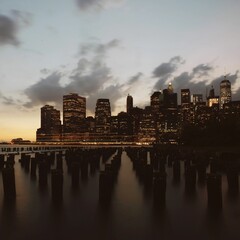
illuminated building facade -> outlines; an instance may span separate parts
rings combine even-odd
[[[194,108],[192,102],[191,104],[191,99],[190,90],[188,89],[181,89],[181,105],[180,112],[181,126],[183,126],[187,124],[191,124],[193,123],[194,113]]]
[[[95,115],[96,126],[95,127],[95,131],[97,135],[101,136],[110,134],[111,116],[111,110],[110,103],[109,99],[98,99],[96,104]]]
[[[193,105],[197,105],[198,103],[202,103],[203,101],[203,95],[201,94],[193,94],[192,97],[192,101]]]
[[[210,89],[209,96],[207,98],[207,106],[209,107],[213,107],[214,105],[218,106],[219,104],[219,96],[215,96],[215,94],[213,86],[212,85],[211,91]]]
[[[142,112],[140,119],[139,126],[138,137],[138,141],[141,142],[155,142],[156,140],[156,131],[155,120],[154,115],[150,106],[147,106]]]
[[[86,98],[82,97],[75,93],[71,93],[63,96],[63,139],[66,141],[74,141],[78,139],[80,140],[81,138],[82,133],[86,132],[86,120],[85,122],[86,114]]]
[[[55,109],[54,107],[49,105],[46,105],[41,108],[41,126],[37,131],[37,140],[38,142],[51,141],[60,141],[61,139],[61,128],[60,111]]]
[[[226,103],[227,103],[231,102],[231,85],[230,81],[226,79],[226,75],[225,78],[220,84],[220,109],[223,109],[223,105]]]
[[[177,100],[177,93],[174,93],[174,91],[173,87],[171,83],[169,83],[168,88],[163,90],[163,107],[158,116],[156,126],[157,124],[157,135],[156,137],[157,141],[163,144],[176,144],[178,140],[179,136],[178,137],[179,131],[179,116]]]

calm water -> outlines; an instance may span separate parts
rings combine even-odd
[[[240,202],[239,195],[233,198],[228,195],[226,178],[223,174],[222,184],[223,192],[223,210],[218,216],[214,216],[209,213],[207,209],[207,193],[205,185],[197,185],[197,189],[195,194],[190,196],[185,193],[184,188],[183,164],[182,167],[180,184],[175,184],[172,180],[172,168],[167,168],[167,186],[166,209],[163,211],[154,211],[152,205],[152,198],[151,191],[149,191],[139,182],[131,163],[125,152],[122,153],[122,163],[115,186],[111,203],[107,206],[101,206],[98,201],[98,188],[99,172],[96,172],[94,176],[89,175],[88,180],[81,182],[78,189],[73,190],[71,186],[71,177],[68,173],[64,161],[64,184],[63,203],[56,207],[51,201],[50,175],[46,191],[40,190],[37,180],[32,180],[29,174],[24,172],[17,160],[14,167],[15,171],[17,196],[15,204],[7,204],[4,200],[3,194],[2,177],[0,177],[0,239],[96,239],[114,239],[118,240],[127,239],[131,240],[156,239],[240,239]]]

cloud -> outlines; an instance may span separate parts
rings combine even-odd
[[[80,48],[80,55],[85,56],[90,54],[93,53],[96,55],[94,56],[101,56],[101,57],[105,56],[108,51],[119,46],[120,44],[120,40],[118,39],[114,39],[105,44],[103,44],[95,42],[86,43],[81,45]]]
[[[19,26],[26,27],[24,26],[28,26],[32,23],[33,17],[33,15],[31,13],[17,10],[13,9],[12,11],[11,9],[11,13],[15,19],[16,22],[18,22]]]
[[[2,96],[3,104],[8,105],[16,105],[16,103],[14,99],[10,97]]]
[[[180,65],[184,63],[184,60],[179,56],[175,56],[168,61],[170,62],[166,62],[161,64],[156,68],[155,68],[153,72],[153,76],[154,78],[158,78],[158,80],[155,84],[154,88],[155,90],[159,90],[164,83],[171,77],[172,77],[173,73],[178,69]]]
[[[193,68],[192,72],[184,72],[174,78],[173,84],[174,90],[175,92],[180,93],[181,89],[187,88],[191,90],[191,94],[200,93],[198,94],[202,94],[205,96],[209,94],[209,91],[212,85],[214,87],[216,96],[217,95],[219,95],[220,83],[224,78],[224,75],[211,79],[211,76],[203,80],[197,81],[195,80],[197,79],[194,74],[194,70]],[[232,87],[237,81],[239,72],[237,71],[233,74],[227,74],[227,78],[231,83]],[[233,90],[233,96],[237,95],[236,94]]]
[[[46,68],[44,68],[40,70],[40,73],[44,74],[48,74],[52,71]]]
[[[224,79],[224,75],[217,77],[213,78],[212,75],[215,69],[215,67],[209,64],[200,64],[198,65],[188,72],[183,72],[178,75],[175,75],[179,65],[184,63],[181,57],[174,57],[167,63],[163,63],[156,68],[153,72],[155,77],[159,77],[159,80],[155,84],[155,89],[166,88],[169,80],[173,78],[172,82],[174,91],[178,93],[178,97],[180,98],[180,93],[181,89],[185,89],[186,88],[191,90],[191,94],[203,94],[204,97],[209,94],[209,91],[212,85],[215,90],[215,95],[219,95],[220,82]],[[236,84],[239,77],[239,71],[237,71],[233,74],[227,74],[226,77],[231,83],[233,89],[235,84]],[[233,99],[239,99],[240,92],[240,88],[238,88],[234,91],[232,91]]]
[[[208,64],[199,64],[199,65],[193,68],[192,73],[193,75],[198,77],[209,76],[209,73],[213,71],[214,70],[213,66],[212,66]]]
[[[5,45],[9,44],[12,45],[17,46],[20,44],[20,40],[19,40],[17,35],[21,27],[27,26],[31,23],[32,15],[28,13],[19,11],[17,10],[12,10],[11,12],[12,16],[11,17],[4,15],[1,14],[0,17],[0,45]]]
[[[112,6],[115,6],[124,1],[122,0],[76,0],[77,4],[81,11],[96,10],[102,10]]]
[[[14,19],[11,19],[11,18],[4,15],[0,15],[0,45],[10,44],[11,45],[17,46],[21,43],[20,42],[17,37],[18,30],[18,26]]]
[[[121,88],[122,86],[118,84],[113,84],[95,93],[90,95],[87,99],[87,109],[88,109],[93,113],[95,112],[95,108],[96,104],[98,98],[106,98],[110,99],[111,109],[113,112],[116,106],[116,103],[123,95]]]
[[[127,85],[132,85],[138,82],[143,75],[144,74],[140,72],[130,78],[127,83]]]
[[[117,77],[113,76],[112,69],[106,63],[106,59],[110,50],[119,47],[119,41],[114,39],[104,44],[100,43],[88,43],[81,46],[92,46],[87,48],[85,55],[80,54],[74,68],[66,70],[62,68],[58,71],[52,73],[50,70],[43,70],[42,72],[48,75],[24,90],[24,94],[28,97],[29,101],[24,104],[25,108],[30,108],[42,106],[46,104],[51,104],[61,108],[63,95],[72,92],[76,93],[87,98],[87,109],[94,115],[96,102],[98,98],[110,98],[112,112],[115,109],[117,101],[132,91],[136,91],[136,88],[141,85],[143,73],[139,72],[129,78],[125,83],[121,84],[117,83]],[[211,85],[214,86],[216,94],[219,94],[219,85],[225,76],[212,77],[215,67],[209,64],[200,64],[194,67],[189,71],[179,72],[180,65],[184,64],[184,60],[179,56],[171,58],[168,62],[161,63],[153,72],[153,76],[158,79],[154,86],[157,90],[161,88],[166,88],[169,80],[172,80],[174,91],[178,93],[178,97],[180,97],[180,90],[184,88],[190,88],[191,94],[198,93],[206,95],[206,89],[210,90]],[[240,95],[240,88],[236,88],[239,75],[239,70],[232,74],[227,74],[227,78],[231,81],[234,90],[233,99]],[[11,103],[11,99],[5,102]],[[62,81],[68,78],[69,81]],[[60,84],[64,82],[66,84]]]
[[[35,106],[44,105],[48,103],[56,103],[58,106],[62,99],[63,93],[63,89],[60,83],[61,78],[62,74],[58,72],[54,72],[45,78],[42,79],[36,83],[24,90],[24,94],[29,98],[29,101],[24,104],[25,107],[30,108],[34,107]]]
[[[4,95],[0,92],[0,99],[3,104],[9,106],[15,106],[19,107],[20,106],[18,105],[23,103],[19,100],[17,100],[11,97],[8,97]]]
[[[23,91],[29,100],[24,106],[28,108],[31,108],[35,106],[40,106],[46,104],[53,104],[60,107],[62,103],[62,96],[71,92],[78,93],[79,95],[87,98],[87,109],[94,113],[96,102],[98,98],[110,98],[112,110],[114,110],[116,101],[124,94],[121,92],[122,85],[116,84],[116,80],[112,75],[111,68],[108,67],[105,60],[109,50],[118,47],[119,41],[115,39],[104,44],[100,43],[95,43],[85,44],[84,48],[88,45],[87,51],[85,55],[79,58],[75,68],[70,71],[70,73],[65,73],[63,69],[61,71],[52,73],[45,78],[41,79],[36,83]],[[69,78],[69,81],[64,85],[60,84],[63,76]],[[43,71],[45,73],[44,68]]]

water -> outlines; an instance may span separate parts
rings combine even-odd
[[[179,184],[173,183],[172,168],[167,168],[167,185],[166,206],[165,210],[153,210],[151,191],[147,189],[139,181],[132,167],[132,163],[124,151],[122,157],[122,163],[115,186],[110,204],[106,206],[99,205],[98,196],[98,189],[99,171],[93,175],[89,175],[88,180],[82,181],[78,189],[72,189],[71,184],[71,177],[68,173],[64,162],[64,168],[63,203],[59,205],[52,204],[51,197],[50,177],[49,175],[48,186],[44,191],[39,188],[37,180],[32,180],[29,174],[25,172],[17,161],[14,166],[15,170],[17,196],[15,203],[9,204],[3,199],[3,193],[2,178],[0,178],[0,239],[84,239],[105,239],[118,240],[127,239],[131,240],[136,239],[140,240],[149,239],[240,239],[240,205],[239,196],[230,197],[227,190],[227,183],[225,174],[222,179],[223,199],[223,209],[221,213],[217,215],[210,214],[207,208],[207,195],[206,186],[197,184],[196,193],[191,195],[185,194],[184,184],[183,165],[181,165],[181,180]]]

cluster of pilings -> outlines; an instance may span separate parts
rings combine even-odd
[[[154,206],[159,207],[165,206],[166,201],[167,179],[167,172],[172,171],[173,182],[177,183],[181,181],[181,161],[184,161],[184,168],[185,190],[186,194],[194,194],[196,190],[196,182],[203,185],[207,184],[208,202],[209,209],[218,210],[222,210],[222,195],[221,174],[226,174],[228,185],[228,192],[234,195],[239,193],[239,177],[240,163],[239,155],[234,153],[221,153],[195,152],[191,151],[181,152],[176,149],[170,149],[146,148],[126,148],[126,151],[133,164],[133,168],[140,182],[144,187],[145,192],[148,191],[153,197],[153,202]],[[117,176],[121,163],[121,159],[122,149],[112,148],[104,148],[88,149],[73,147],[66,150],[65,157],[68,173],[71,174],[73,187],[78,189],[80,178],[87,181],[89,174],[93,175],[100,167],[101,160],[105,167],[104,171],[100,171],[99,182],[99,198],[100,202],[108,202],[111,198]],[[21,153],[20,160],[21,166],[27,174],[29,172],[32,179],[38,179],[39,187],[44,190],[48,185],[49,174],[51,173],[51,179],[52,199],[57,202],[62,201],[63,195],[63,164],[64,154],[61,152],[37,152],[34,154]],[[15,155],[9,153],[5,155],[0,155],[0,171],[2,171],[4,193],[5,199],[15,199],[16,195],[15,177],[14,172]],[[210,174],[207,173],[208,165]],[[113,155],[113,159],[109,161]]]
[[[89,175],[89,168],[91,175],[94,175],[96,171],[100,169],[100,163],[101,159],[106,162],[116,149],[112,148],[107,148],[87,149],[75,147],[67,148],[65,153],[52,151],[46,152],[38,152],[29,154],[27,153],[21,153],[19,161],[22,168],[28,175],[29,171],[32,180],[38,180],[38,183],[40,190],[45,190],[48,186],[49,175],[51,174],[51,190],[52,200],[55,202],[61,202],[63,198],[63,159],[65,158],[69,174],[71,174],[73,187],[78,187],[80,176],[82,180],[86,180]],[[5,197],[10,199],[16,197],[16,192],[14,171],[15,155],[10,153],[7,155],[0,155],[0,170],[2,173]],[[112,163],[113,169],[117,168],[119,163],[116,158]]]
[[[3,185],[4,193],[4,198],[8,201],[14,201],[16,197],[15,175],[14,169],[15,159],[15,155],[13,154],[11,154],[7,156],[7,160],[5,162],[5,156],[3,155],[0,156],[0,169],[2,172]]]
[[[155,207],[161,207],[165,205],[166,197],[166,184],[167,180],[166,167],[172,168],[173,183],[178,183],[181,179],[181,160],[184,164],[185,194],[194,194],[196,190],[196,183],[204,186],[207,182],[208,202],[208,208],[214,210],[214,211],[222,209],[222,196],[221,173],[225,171],[226,173],[228,184],[228,191],[233,194],[237,194],[239,190],[239,182],[238,178],[239,172],[239,158],[236,162],[236,155],[228,154],[224,154],[224,161],[219,160],[218,154],[214,153],[214,154],[207,152],[195,152],[191,151],[181,152],[177,150],[157,149],[138,148],[140,149],[127,148],[126,151],[133,164],[133,168],[141,184],[142,183],[148,187],[153,185],[152,191],[153,195],[153,202]],[[210,164],[210,174],[207,174],[207,169]],[[235,161],[229,159],[235,155]],[[148,159],[148,152],[150,152],[150,159]]]
[[[100,169],[100,163],[101,153],[100,149],[86,149],[76,148],[72,149],[73,148],[66,150],[66,154],[65,156],[68,172],[72,177],[72,185],[73,187],[77,187],[79,186],[79,182],[80,176],[83,181],[87,180],[89,175],[89,167],[90,169],[90,175],[94,175],[96,171]],[[59,167],[63,165],[59,162]]]
[[[105,163],[105,169],[102,171],[100,171],[99,180],[99,203],[102,204],[108,204],[110,203],[114,187],[114,186],[116,182],[119,170],[121,165],[121,160],[122,150],[120,147],[117,151],[116,155],[114,155],[112,159],[109,163]]]
[[[165,206],[166,198],[166,185],[167,181],[166,166],[166,154],[162,152],[160,153],[154,150],[149,151],[149,148],[125,148],[128,156],[132,162],[133,166],[133,170],[134,170],[138,178],[140,183],[143,184],[146,196],[153,195],[153,201],[154,207],[158,208],[162,208]]]
[[[1,154],[0,157],[0,172],[2,170],[5,164],[5,155]]]
[[[185,172],[184,170],[185,180],[185,192],[188,194],[194,194],[196,190],[196,186],[197,180],[200,185],[205,185],[206,181],[207,175],[206,176],[207,167],[209,164],[209,158],[207,154],[190,152],[186,152],[188,153],[184,153],[182,157],[184,162],[184,166]]]

